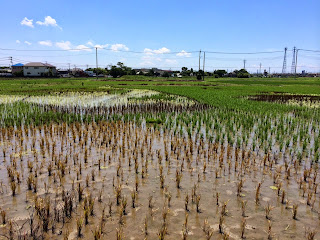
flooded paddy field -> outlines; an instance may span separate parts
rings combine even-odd
[[[2,96],[1,124],[0,133],[0,211],[1,215],[0,238],[8,239],[197,239],[313,239],[320,220],[320,203],[318,167],[319,155],[319,122],[315,119],[302,119],[292,114],[248,114],[244,111],[217,109],[187,98],[161,94],[153,91],[130,91],[114,100],[101,93],[96,95],[73,93],[49,97],[29,97],[25,99],[18,96]]]
[[[302,106],[314,108],[319,108],[320,106],[320,95],[312,95],[292,94],[277,92],[269,94],[262,94],[251,96],[248,98],[251,100],[260,101],[273,102],[282,104],[286,104],[298,106]]]

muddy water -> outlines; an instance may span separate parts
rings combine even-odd
[[[298,183],[303,175],[303,166],[294,167],[294,163],[288,152],[278,156],[252,153],[248,150],[208,143],[194,134],[191,139],[179,137],[170,131],[156,131],[149,125],[141,127],[131,123],[116,122],[112,123],[60,125],[56,124],[34,128],[30,127],[19,129],[1,129],[0,157],[1,163],[0,173],[1,185],[0,206],[7,214],[7,220],[11,219],[17,224],[13,224],[14,239],[24,234],[30,238],[30,215],[34,214],[35,226],[39,223],[39,230],[35,234],[38,239],[42,234],[46,238],[63,239],[69,230],[69,239],[77,238],[76,221],[84,216],[84,200],[78,201],[78,183],[84,188],[84,196],[91,194],[94,199],[93,216],[89,216],[89,224],[83,224],[81,238],[86,239],[93,239],[93,231],[102,224],[102,239],[116,239],[117,231],[123,231],[123,239],[157,239],[163,222],[168,229],[164,239],[181,239],[186,214],[188,214],[187,239],[207,239],[202,227],[206,218],[209,223],[209,231],[213,232],[212,239],[223,239],[223,235],[219,233],[219,221],[223,204],[227,205],[223,225],[223,232],[229,235],[230,239],[241,239],[241,224],[242,218],[241,201],[248,201],[245,213],[246,225],[244,236],[248,239],[266,239],[268,227],[265,211],[268,202],[272,207],[270,218],[272,225],[271,233],[274,238],[283,239],[304,239],[306,228],[315,229],[319,224],[318,213],[320,205],[318,192],[312,195],[310,207],[307,203],[307,195],[312,193],[316,184],[312,183],[315,170],[311,169],[311,173],[302,184],[305,188],[304,198]],[[50,199],[50,220],[48,232],[42,232],[42,223],[34,210],[36,198]],[[119,224],[121,207],[116,205],[115,189],[121,185],[121,197],[128,201],[121,224]],[[73,206],[71,217],[64,217],[62,196],[71,193]],[[17,184],[16,196],[12,196],[7,167],[14,170],[14,180]],[[27,179],[32,174],[37,181],[37,191],[27,189]],[[9,236],[10,226],[8,222],[0,227],[0,235]],[[192,200],[192,192],[195,187],[196,196],[200,196],[199,212]],[[299,204],[297,220],[292,219],[292,204]],[[138,183],[136,206],[132,208],[131,194],[135,191]],[[281,193],[285,190],[289,204],[281,204]],[[256,199],[256,187],[261,182],[261,192],[258,205]],[[160,165],[163,169],[164,188],[160,188]],[[180,189],[176,183],[176,171],[182,174]],[[286,175],[284,158],[291,169],[289,178]],[[237,185],[242,178],[243,184],[242,191],[237,195]],[[271,189],[281,182],[282,186],[279,197],[276,189]],[[189,195],[188,211],[185,210],[185,195]],[[52,175],[47,174],[49,162],[53,165]],[[144,230],[145,217],[147,222],[147,236]],[[20,174],[21,183],[17,183],[17,173]],[[168,215],[164,222],[163,213],[167,211]],[[109,202],[113,203],[110,214],[109,210]],[[65,166],[65,175],[62,174],[62,166]],[[277,171],[279,177],[273,178]],[[218,204],[215,196],[219,194]],[[91,175],[94,170],[94,181]],[[100,221],[103,213],[104,221]],[[151,206],[149,200],[152,196]],[[29,168],[32,161],[33,167]]]
[[[259,101],[274,102],[283,104],[287,104],[297,106],[302,106],[312,108],[319,108],[320,106],[320,96],[318,95],[300,95],[292,94],[276,93],[272,93],[270,94],[263,94],[251,96],[248,98],[251,100]]]

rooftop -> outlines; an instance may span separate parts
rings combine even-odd
[[[52,65],[47,63],[35,62],[31,62],[26,64],[23,66],[32,67],[56,67]]]
[[[12,67],[20,67],[25,65],[21,63],[17,63],[17,64],[12,65]]]

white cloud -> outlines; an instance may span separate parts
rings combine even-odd
[[[16,43],[19,44],[21,43],[20,40],[16,40]]]
[[[112,46],[110,47],[112,51],[116,51],[123,50],[128,51],[129,49],[126,45],[122,44],[112,44],[114,45],[110,45]]]
[[[52,46],[52,42],[49,40],[45,40],[47,41],[39,41],[38,44],[45,46]]]
[[[29,19],[26,17],[19,23],[22,25],[28,26],[29,27],[34,28],[33,21],[33,19]]]
[[[55,43],[56,47],[60,48],[64,50],[70,50],[71,48],[71,42],[69,41],[60,41],[62,42],[57,42]]]
[[[154,50],[147,48],[144,49],[144,53],[149,54],[147,55],[159,54],[170,53],[170,50],[168,48],[164,47],[161,48],[156,50]]]
[[[78,47],[77,45],[75,49],[78,49],[74,51],[89,51],[89,52],[93,50],[88,47],[84,45],[78,45]]]
[[[29,41],[24,41],[24,43],[30,46],[32,43],[28,42]]]
[[[100,49],[106,48],[110,45],[108,44],[100,45],[98,44],[93,47],[97,48],[101,48]],[[89,45],[90,45],[90,44],[89,43]]]
[[[191,53],[189,53],[184,50],[183,50],[175,55],[178,55],[176,56],[186,57],[190,57],[191,55]]]
[[[91,48],[87,46],[82,44],[75,46],[69,41],[60,41],[62,42],[57,42],[56,41],[55,46],[64,50],[77,51],[87,51],[89,52],[93,50]]]
[[[50,16],[46,16],[44,21],[43,22],[39,21],[36,22],[36,24],[46,26],[51,26],[60,28],[62,31],[62,29],[57,23],[55,19]]]
[[[87,45],[92,46],[93,46],[93,44],[90,40],[89,42],[88,40]]]

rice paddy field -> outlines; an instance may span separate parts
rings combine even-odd
[[[118,79],[0,79],[0,239],[173,239],[319,239],[320,209],[319,165],[320,155],[320,78],[254,79],[208,79],[204,81],[151,78],[124,78]]]

